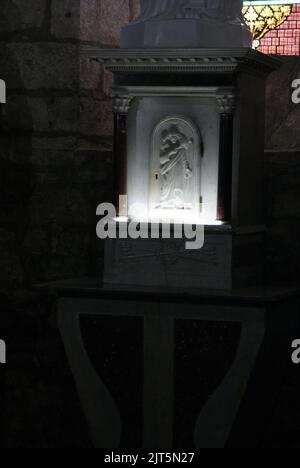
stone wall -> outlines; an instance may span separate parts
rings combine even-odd
[[[300,78],[300,61],[299,57],[282,57],[283,66],[277,71],[271,74],[268,81],[267,94],[267,108],[266,131],[266,151],[300,151],[300,135],[297,130],[300,126],[300,104],[296,105],[292,102],[292,84],[294,80]]]
[[[299,245],[300,225],[300,104],[296,105],[292,101],[292,82],[300,77],[300,59],[296,57],[283,58],[283,66],[277,71],[271,74],[268,81],[267,93],[266,144],[266,186],[266,219],[268,230],[268,273],[269,281],[273,284],[299,284],[300,274],[300,249]]]
[[[8,88],[7,104],[1,107],[0,160],[0,249],[1,253],[0,284],[0,335],[7,343],[9,365],[1,369],[1,447],[59,446],[60,439],[66,441],[60,427],[64,420],[72,420],[72,413],[67,411],[63,417],[67,392],[76,407],[74,386],[66,365],[63,351],[53,319],[51,302],[40,298],[28,289],[32,283],[62,276],[85,269],[87,260],[80,255],[80,244],[87,245],[86,233],[78,216],[79,207],[84,201],[75,175],[80,173],[80,167],[75,159],[77,146],[79,106],[78,89],[78,60],[79,8],[75,2],[70,2],[66,10],[62,12],[61,1],[3,0],[1,4],[0,35],[0,73]],[[75,412],[74,427],[83,427],[80,413]],[[61,36],[64,30],[69,32],[68,37]],[[72,261],[71,251],[78,257]],[[78,234],[77,224],[83,235]]]
[[[73,381],[70,375],[56,325],[52,298],[41,298],[30,290],[32,284],[56,279],[100,273],[102,260],[101,247],[95,236],[95,210],[99,202],[109,200],[111,196],[112,153],[112,122],[109,95],[110,81],[98,65],[80,59],[80,45],[116,46],[121,23],[127,23],[134,10],[132,1],[54,0],[2,0],[0,20],[0,77],[7,82],[7,104],[1,107],[0,144],[0,336],[7,341],[9,365],[1,373],[0,405],[5,413],[1,421],[1,446],[89,446],[89,441],[81,415]]]
[[[81,53],[80,62],[80,122],[81,134],[80,147],[83,149],[95,149],[105,152],[112,151],[113,118],[110,88],[112,84],[112,77],[110,73],[106,72],[102,66],[85,58]],[[121,29],[138,14],[138,0],[81,0],[80,36],[82,44],[87,45],[96,45],[101,47],[112,48],[119,47]]]
[[[110,97],[110,78],[99,65],[80,57],[81,45],[117,46],[121,25],[127,23],[135,12],[132,1],[58,0],[25,1],[21,0],[3,0],[3,13],[0,22],[0,39],[1,45],[0,72],[8,87],[8,102],[2,107],[1,130],[1,193],[0,244],[5,254],[0,274],[0,287],[5,290],[34,282],[87,274],[99,270],[100,260],[95,261],[94,229],[95,223],[94,214],[97,204],[111,197],[112,137],[112,114]]]
[[[102,246],[95,236],[95,209],[100,202],[110,200],[112,195],[112,114],[110,96],[111,77],[99,66],[80,56],[81,45],[117,46],[122,25],[127,23],[137,12],[137,0],[2,0],[0,20],[0,78],[5,80],[7,85],[7,104],[1,107],[0,142],[0,337],[6,339],[9,363],[0,377],[0,408],[4,409],[1,427],[0,446],[89,446],[89,440],[80,411],[73,381],[68,369],[55,321],[54,299],[41,297],[31,291],[32,284],[65,278],[89,275],[100,275],[102,263]]]

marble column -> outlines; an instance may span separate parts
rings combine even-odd
[[[217,97],[220,113],[220,120],[219,165],[218,188],[217,215],[217,220],[227,223],[231,223],[232,213],[232,181],[233,159],[233,131],[234,115],[236,99],[233,95],[220,95]]]
[[[119,195],[127,195],[127,119],[132,99],[130,96],[114,97],[114,158],[115,156],[114,164],[114,203],[117,210],[117,216],[127,216],[127,207],[123,206],[119,206]]]

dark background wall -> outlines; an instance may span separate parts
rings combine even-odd
[[[299,284],[300,274],[300,152],[300,104],[296,105],[292,102],[291,96],[292,92],[291,85],[294,80],[300,77],[300,57],[284,57],[282,69],[271,74],[268,81],[267,92],[266,146],[265,160],[266,196],[266,216],[268,231],[268,273],[270,284]]]
[[[102,262],[102,247],[95,235],[95,209],[99,202],[111,200],[112,152],[112,111],[110,97],[111,78],[100,65],[88,61],[79,53],[82,45],[117,47],[121,27],[136,15],[138,0],[2,0],[0,18],[0,78],[6,81],[8,89],[7,104],[1,106],[0,151],[0,337],[7,340],[9,365],[1,368],[0,381],[1,446],[6,447],[89,447],[90,442],[57,329],[55,317],[55,298],[42,296],[31,291],[31,284],[64,278],[100,274]],[[266,170],[266,218],[268,226],[268,274],[270,283],[291,284],[299,279],[300,249],[298,239],[300,232],[300,139],[299,135],[300,107],[291,103],[291,82],[300,75],[300,59],[290,58],[279,72],[273,73],[268,82],[267,126],[265,164]],[[289,395],[298,393],[295,380],[288,384]]]

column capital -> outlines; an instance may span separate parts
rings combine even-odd
[[[113,99],[114,112],[116,113],[123,114],[127,114],[129,111],[130,107],[133,97],[128,95],[124,96],[115,96]]]
[[[230,94],[219,92],[216,96],[216,97],[219,107],[220,114],[231,115],[235,113],[237,101],[237,96],[234,94]]]

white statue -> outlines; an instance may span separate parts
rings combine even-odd
[[[218,48],[252,47],[253,38],[244,21],[242,12],[243,0],[140,0],[141,10],[141,15],[124,29],[121,40],[121,48],[153,47],[168,48],[191,48],[195,47]]]
[[[243,22],[242,10],[243,4],[243,0],[140,0],[141,6],[141,14],[137,21],[137,22],[146,21],[153,19],[176,19],[195,18],[200,19],[205,17],[217,20],[232,22],[236,21]]]
[[[185,3],[185,2],[178,0],[140,0],[141,8],[141,14],[137,20],[137,22],[150,20],[148,19],[160,18],[163,16],[173,16],[180,6],[180,4]]]

